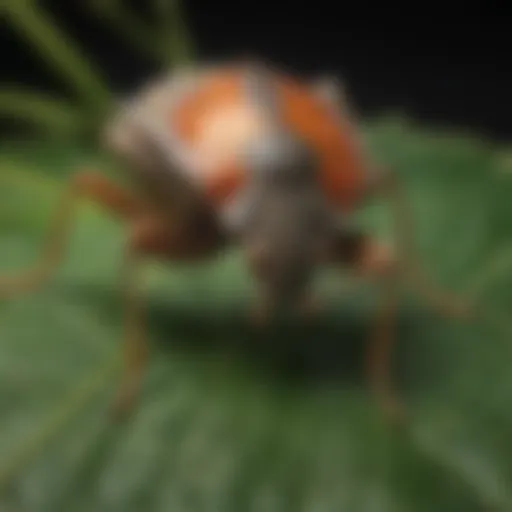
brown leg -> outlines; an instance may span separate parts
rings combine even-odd
[[[129,243],[126,250],[122,267],[121,278],[123,288],[124,310],[123,358],[124,360],[121,384],[111,408],[112,417],[116,420],[121,420],[130,412],[134,397],[138,394],[148,355],[148,345],[144,325],[144,301],[140,287],[140,269],[141,257],[135,245]]]
[[[151,215],[141,217],[134,222],[125,254],[122,276],[125,302],[124,366],[121,384],[112,406],[112,414],[115,419],[123,419],[132,411],[140,389],[147,360],[149,347],[144,325],[144,306],[139,273],[142,260],[148,257],[156,257],[171,261],[186,260],[199,260],[209,257],[222,243],[222,239],[214,236],[208,237],[206,232],[201,235],[201,226],[197,226],[199,231],[182,229],[169,229],[167,219]]]
[[[355,232],[345,232],[340,234],[333,257],[333,263],[348,265],[365,276],[375,278],[383,284],[383,294],[366,352],[366,373],[372,391],[384,413],[393,422],[400,422],[403,418],[403,408],[394,388],[391,367],[393,347],[396,340],[396,322],[398,303],[398,294],[399,288],[395,272],[396,268],[395,260],[392,252],[388,247],[375,241],[361,233]]]
[[[272,295],[266,286],[261,286],[257,297],[251,305],[248,313],[250,323],[256,328],[264,328],[269,322],[271,313],[273,312]],[[263,280],[267,271],[268,257],[266,245],[258,241],[251,241],[245,248],[246,256],[248,265],[251,272],[256,278],[257,283],[261,277]]]
[[[79,172],[73,176],[63,196],[54,221],[49,230],[42,255],[34,267],[16,276],[0,277],[0,296],[11,295],[32,289],[44,282],[56,268],[62,256],[65,242],[70,232],[77,199],[88,198],[124,220],[131,222],[132,228],[123,263],[122,282],[124,287],[125,309],[125,321],[124,350],[125,362],[123,380],[113,407],[113,412],[118,418],[129,411],[139,389],[148,351],[144,330],[143,299],[140,292],[139,274],[141,260],[146,256],[155,256],[170,260],[187,260],[204,258],[211,254],[225,242],[210,212],[199,212],[184,225],[169,218],[169,212],[163,210],[160,217],[139,197],[124,190],[97,172]]]
[[[399,297],[397,284],[395,278],[391,275],[384,279],[381,299],[371,337],[366,350],[366,367],[367,377],[372,391],[385,415],[393,424],[401,423],[405,419],[404,406],[397,393],[393,382],[392,361],[393,349],[397,339],[397,318]]]
[[[407,277],[418,293],[422,296],[435,308],[442,314],[451,316],[464,317],[471,313],[471,305],[461,298],[439,288],[426,273],[415,254],[413,238],[413,227],[411,223],[412,216],[403,192],[400,181],[392,171],[383,168],[372,187],[372,192],[378,193],[382,192],[389,196],[393,210],[394,227],[399,251],[397,262],[397,277]]]
[[[386,417],[393,423],[401,423],[405,416],[403,404],[398,395],[393,383],[392,360],[393,349],[397,339],[397,323],[399,292],[399,285],[397,272],[397,263],[394,253],[389,246],[375,241],[369,238],[361,237],[360,241],[359,258],[355,265],[360,273],[371,277],[375,277],[382,286],[380,301],[372,333],[366,351],[366,373],[371,389]]]
[[[71,230],[73,218],[77,201],[81,198],[87,198],[107,209],[111,213],[126,219],[139,214],[143,208],[142,202],[97,172],[83,171],[73,175],[62,197],[53,222],[48,231],[42,254],[34,266],[14,276],[0,276],[0,297],[11,296],[32,290],[41,285],[49,278],[58,265],[62,257],[67,239]]]

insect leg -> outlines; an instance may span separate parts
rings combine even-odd
[[[406,277],[420,295],[442,314],[451,316],[464,317],[469,314],[471,307],[464,299],[442,289],[427,275],[415,252],[413,238],[414,229],[411,223],[412,215],[399,179],[393,172],[384,170],[376,181],[374,187],[375,192],[382,191],[390,199],[392,210],[394,229],[398,247],[397,260],[397,277]]]
[[[124,312],[123,356],[124,362],[123,373],[120,387],[111,406],[111,411],[114,419],[122,419],[130,412],[140,387],[148,355],[148,344],[144,327],[144,302],[140,288],[141,252],[144,240],[140,235],[144,236],[144,232],[134,230],[127,247],[124,257],[121,280],[123,286]]]
[[[199,260],[209,256],[223,243],[220,238],[203,238],[195,229],[171,228],[167,217],[160,218],[156,213],[149,215],[142,215],[133,223],[123,262],[122,281],[124,302],[124,326],[125,330],[123,344],[124,366],[121,384],[112,405],[112,413],[115,419],[122,419],[130,413],[139,393],[148,356],[149,346],[145,330],[144,311],[144,300],[141,288],[140,270],[143,260],[150,257],[157,257],[168,261]]]
[[[392,353],[397,340],[397,327],[399,288],[396,278],[392,273],[382,277],[382,285],[380,302],[372,332],[366,351],[366,372],[370,387],[380,406],[388,418],[395,423],[401,423],[404,419],[404,411],[403,404],[399,397],[394,385],[392,373]]]
[[[391,369],[391,364],[393,348],[397,338],[396,324],[399,294],[399,284],[395,274],[396,267],[393,253],[384,245],[356,230],[343,229],[339,232],[331,258],[333,263],[347,265],[363,275],[376,278],[378,282],[382,284],[382,295],[370,339],[367,346],[365,361],[366,373],[371,389],[384,413],[392,422],[399,421],[403,418],[403,409],[400,400],[394,387]]]
[[[72,227],[72,223],[77,203],[80,198],[87,198],[104,207],[110,212],[123,218],[129,218],[141,211],[142,203],[135,197],[99,173],[88,171],[81,171],[73,175],[62,196],[55,216],[46,235],[46,239],[41,255],[34,265],[17,275],[0,276],[0,297],[10,296],[29,291],[43,284],[51,275],[58,265],[64,252],[66,242]]]

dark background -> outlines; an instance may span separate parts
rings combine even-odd
[[[512,139],[512,104],[510,97],[512,86],[512,68],[508,52],[510,13],[489,2],[465,4],[463,10],[457,10],[454,2],[436,8],[431,4],[420,4],[404,8],[362,1],[350,3],[333,0],[328,2],[289,3],[285,0],[237,0],[189,0],[185,2],[185,14],[200,56],[205,59],[220,59],[233,56],[256,55],[303,74],[333,73],[344,78],[351,96],[359,110],[368,115],[399,109],[424,122],[459,127],[499,139]],[[156,66],[87,10],[86,1],[69,0],[41,2],[70,34],[77,39],[87,53],[93,56],[110,82],[120,91],[131,90],[157,70]],[[7,29],[2,31],[2,73],[7,81],[27,83],[49,89],[63,88],[29,46],[14,33]],[[148,16],[148,2],[131,2],[139,10],[141,16]]]

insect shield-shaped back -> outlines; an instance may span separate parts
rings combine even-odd
[[[298,136],[286,122],[279,94],[278,82],[270,70],[263,67],[254,65],[246,71],[244,84],[246,93],[249,100],[254,106],[262,111],[267,120],[268,130],[265,135],[253,140],[246,149],[245,157],[250,174],[249,179],[256,182],[265,182],[287,186],[293,186],[308,180],[313,184],[315,178],[315,167],[316,163],[313,152],[307,143]]]

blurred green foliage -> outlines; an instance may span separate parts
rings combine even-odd
[[[109,425],[105,409],[117,384],[121,314],[117,274],[124,232],[121,226],[87,203],[81,211],[65,263],[52,283],[39,292],[0,305],[0,511],[121,510],[273,510],[429,511],[511,510],[512,504],[511,426],[512,350],[507,323],[465,322],[439,318],[414,296],[403,297],[395,371],[412,419],[405,433],[397,433],[387,427],[366,390],[361,370],[363,353],[378,296],[370,283],[351,283],[348,276],[328,275],[318,283],[326,297],[326,310],[313,325],[283,323],[263,333],[253,332],[245,317],[253,290],[236,253],[199,268],[150,266],[150,333],[154,348],[141,406],[134,420],[125,426]],[[373,148],[402,173],[412,200],[420,250],[430,270],[449,287],[475,294],[496,313],[507,314],[511,285],[509,224],[512,183],[495,148],[467,139],[433,137],[417,128],[384,121],[366,127]],[[3,272],[33,261],[66,175],[86,156],[81,150],[27,142],[3,148],[0,171],[0,264]],[[377,203],[362,210],[360,221],[384,239],[391,236],[384,205]],[[90,154],[89,159],[101,164],[101,157]]]
[[[120,358],[121,314],[117,276],[124,232],[121,226],[88,203],[81,210],[64,265],[50,285],[32,295],[0,302],[0,512],[116,511],[323,511],[456,512],[512,510],[512,449],[511,445],[512,345],[508,318],[512,282],[510,229],[512,184],[511,166],[496,146],[474,138],[435,134],[396,119],[370,123],[364,127],[372,152],[401,173],[412,205],[420,254],[431,272],[448,287],[466,293],[487,306],[489,317],[466,322],[438,317],[413,295],[403,296],[395,371],[410,414],[410,423],[403,433],[388,428],[367,391],[360,367],[378,297],[373,285],[328,271],[319,284],[326,297],[326,309],[313,325],[285,323],[263,332],[255,332],[245,319],[252,292],[251,284],[236,252],[199,268],[150,266],[150,332],[154,350],[139,412],[127,425],[110,425],[105,410],[117,383]],[[33,0],[4,0],[2,6],[11,23],[41,50],[73,88],[77,99],[71,104],[14,87],[0,91],[0,113],[25,118],[46,131],[71,134],[66,142],[28,141],[4,143],[0,158],[0,269],[6,273],[33,261],[68,173],[87,162],[111,172],[105,157],[86,148],[84,134],[99,123],[111,104],[111,92],[71,43],[59,32]],[[118,1],[98,1],[90,7],[134,40],[148,46],[162,62],[172,63],[187,55],[184,33],[170,30],[177,11],[160,16],[162,32],[148,30]],[[384,204],[368,204],[360,213],[360,222],[384,239],[392,237]],[[159,46],[147,43],[150,37],[158,38]]]
[[[29,91],[23,84],[11,84],[0,89],[0,118],[21,119],[44,134],[70,138],[95,134],[113,105],[114,95],[91,58],[67,35],[36,0],[3,0],[0,6],[0,12],[7,22],[55,72],[67,86],[74,99],[70,104],[69,100],[51,97],[36,90]],[[192,45],[182,18],[179,0],[154,0],[153,5],[154,23],[149,27],[120,0],[92,0],[76,7],[106,23],[143,51],[165,69],[189,61],[193,55]]]

